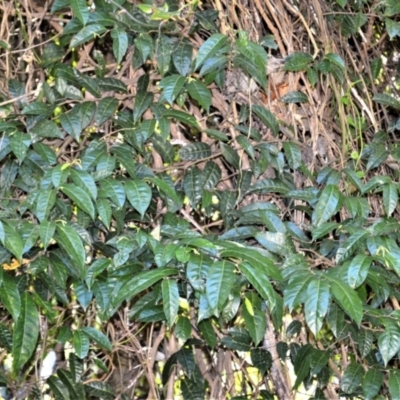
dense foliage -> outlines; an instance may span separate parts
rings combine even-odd
[[[3,398],[107,399],[149,398],[218,399],[230,398],[291,399],[400,399],[400,334],[399,149],[396,138],[400,130],[399,69],[400,7],[397,0],[373,1],[279,2],[239,2],[236,7],[223,3],[133,3],[123,0],[55,0],[50,7],[40,2],[3,2],[1,34],[0,155],[0,292],[1,307],[0,344],[2,349],[0,382]]]

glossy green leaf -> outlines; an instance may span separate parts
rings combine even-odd
[[[176,269],[172,268],[161,267],[153,270],[145,271],[141,272],[125,283],[119,291],[113,304],[119,304],[125,300],[129,300],[136,295],[155,284],[155,283],[168,276],[177,274],[178,271]]]
[[[183,185],[186,195],[190,201],[193,208],[198,204],[201,199],[202,195],[202,176],[201,172],[197,167],[193,167],[188,170],[184,176]]]
[[[211,93],[209,89],[201,82],[197,80],[193,80],[187,84],[186,87],[190,96],[199,103],[200,106],[208,113],[212,102]]]
[[[299,147],[296,143],[292,142],[286,142],[286,141],[282,143],[285,154],[286,157],[291,168],[295,170],[299,168],[302,162],[301,152]]]
[[[95,201],[97,197],[97,187],[95,182],[92,176],[88,173],[87,172],[74,169],[70,169],[70,176],[75,184],[77,186],[86,191],[89,196]]]
[[[400,329],[399,325],[395,322],[390,321],[385,324],[385,332],[378,336],[378,344],[379,350],[383,360],[385,367],[389,361],[395,356],[400,349]]]
[[[304,275],[296,276],[290,280],[289,284],[286,287],[284,293],[284,303],[289,309],[291,311],[296,307],[301,304],[305,302],[307,298],[307,289],[313,277],[310,273],[305,276]]]
[[[179,291],[178,286],[176,281],[172,279],[164,279],[162,282],[163,309],[169,326],[171,327],[175,322],[179,308]]]
[[[254,105],[252,108],[252,110],[261,120],[271,131],[275,136],[278,135],[279,131],[279,125],[277,120],[273,113],[262,106]]]
[[[128,37],[127,33],[123,30],[119,29],[114,29],[112,30],[111,31],[111,36],[113,40],[113,52],[117,62],[117,64],[120,64],[122,60],[125,55],[128,48]]]
[[[346,313],[353,319],[355,323],[359,326],[363,317],[363,305],[361,300],[353,289],[343,282],[338,281],[334,281],[331,285],[332,294],[335,300]]]
[[[215,55],[228,41],[228,37],[224,35],[220,34],[214,34],[207,39],[201,46],[197,54],[195,62],[195,71],[208,59]]]
[[[34,353],[39,335],[39,314],[34,302],[28,292],[24,292],[21,297],[21,311],[15,325],[13,337],[13,370],[14,374],[17,374],[21,368],[25,365],[32,355]]]
[[[64,135],[63,134],[59,128],[54,122],[47,120],[43,120],[39,122],[30,130],[30,132],[32,140],[37,140],[43,138],[54,138],[63,139]]]
[[[31,143],[31,139],[29,135],[18,131],[11,136],[10,145],[13,152],[18,159],[19,163],[21,164],[25,158],[28,150]]]
[[[362,366],[358,363],[353,362],[347,367],[344,373],[340,382],[340,387],[343,392],[349,394],[354,393],[358,388],[362,382],[364,375],[364,370]]]
[[[392,399],[399,399],[400,397],[400,373],[398,370],[392,369],[391,371],[390,369],[389,380],[388,385],[390,394]]]
[[[272,310],[275,306],[276,302],[276,298],[274,290],[266,274],[262,267],[260,268],[258,264],[251,264],[247,262],[237,264],[239,269],[250,283],[254,287],[264,300],[268,301],[268,305]]]
[[[84,359],[87,355],[89,351],[89,339],[87,335],[81,330],[77,330],[73,332],[73,347],[75,351],[76,356],[80,358],[80,359]]]
[[[112,213],[112,209],[107,199],[98,199],[96,202],[96,207],[99,218],[106,227],[108,229],[110,228]]]
[[[56,229],[57,235],[55,239],[60,246],[64,251],[67,256],[71,261],[76,272],[79,277],[84,278],[86,274],[85,263],[85,250],[81,239],[77,232],[71,226],[64,223],[57,223]]]
[[[0,295],[1,301],[7,310],[12,316],[14,321],[17,321],[20,314],[21,308],[21,298],[15,281],[8,273],[3,273],[2,285],[0,287]]]
[[[326,280],[320,279],[314,279],[310,281],[307,290],[307,295],[305,301],[305,317],[307,324],[312,332],[316,335],[320,330],[323,324],[324,318],[328,310],[330,301],[330,289],[328,284]]]
[[[112,179],[107,179],[100,182],[101,194],[99,191],[99,197],[106,197],[110,198],[113,203],[120,209],[125,204],[126,196],[124,185],[120,182],[116,180]]]
[[[47,248],[51,241],[54,237],[54,235],[56,227],[56,223],[51,221],[42,221],[39,226],[39,232],[40,238],[45,249]]]
[[[338,212],[341,206],[342,200],[342,196],[337,186],[333,185],[327,185],[323,190],[320,196],[317,204],[312,215],[312,221],[314,226],[318,227],[329,219]]]
[[[368,274],[370,266],[372,262],[372,257],[368,256],[364,254],[359,254],[354,257],[351,262],[348,268],[347,277],[348,284],[354,289],[360,286],[365,280]]]
[[[260,370],[261,374],[262,375],[263,375],[271,368],[272,364],[272,358],[271,353],[267,350],[263,348],[253,348],[250,352],[251,361],[256,368]]]
[[[100,346],[105,349],[109,351],[113,350],[112,349],[112,346],[110,341],[107,336],[105,336],[102,332],[95,328],[91,327],[86,327],[82,328],[82,330],[85,334]]]
[[[365,241],[369,235],[369,231],[362,229],[353,234],[348,238],[346,240],[339,248],[336,255],[336,264],[344,261],[353,254],[355,250],[361,246]]]
[[[98,105],[97,111],[95,115],[95,121],[97,126],[99,127],[113,116],[118,107],[119,103],[117,99],[113,97],[105,97],[100,100],[100,101]]]
[[[191,45],[187,43],[180,43],[172,54],[172,60],[174,65],[176,69],[182,76],[186,76],[190,70],[192,58],[193,49]]]
[[[255,346],[259,346],[258,345],[264,337],[267,323],[266,320],[265,313],[259,309],[255,307],[255,306],[248,297],[245,297],[243,305],[243,315],[245,322],[246,326],[253,341]]]
[[[116,394],[113,387],[109,384],[105,382],[97,381],[92,381],[85,383],[84,388],[87,393],[91,396],[98,398],[105,399],[114,399],[116,398]]]
[[[98,36],[99,36],[106,31],[106,29],[103,25],[94,23],[96,24],[91,24],[86,26],[82,29],[74,36],[73,37],[70,42],[70,48],[75,48],[93,39]],[[81,0],[76,0],[79,1]]]
[[[35,212],[36,216],[40,222],[44,222],[48,217],[51,211],[55,204],[56,198],[56,190],[46,189],[48,190],[40,190],[37,197],[36,202],[36,210]]]
[[[128,200],[134,209],[138,211],[143,218],[144,215],[150,204],[152,196],[151,188],[145,182],[138,180],[130,180],[125,183],[125,190]]]
[[[395,210],[398,203],[398,185],[393,183],[389,184],[385,184],[383,187],[383,203],[386,213],[388,217],[392,215],[392,214]]]
[[[163,76],[168,72],[170,65],[172,49],[171,40],[169,36],[165,35],[161,35],[157,40],[156,55],[155,55],[159,72]]]
[[[85,0],[71,0],[70,3],[72,9],[75,17],[77,17],[83,26],[88,22],[89,16],[89,10],[87,4]]]
[[[384,376],[382,372],[375,367],[371,367],[367,372],[364,377],[362,387],[365,400],[372,400],[379,392],[384,381]]]
[[[297,91],[292,91],[283,96],[280,100],[281,102],[289,104],[290,103],[307,103],[308,101],[308,97],[305,93]]]
[[[89,215],[93,220],[95,216],[95,211],[93,203],[86,191],[77,186],[73,184],[66,184],[61,187],[62,192],[72,200],[78,207]]]
[[[14,255],[17,260],[21,262],[22,260],[23,249],[24,247],[21,237],[16,230],[10,227],[9,225],[3,224],[3,228],[5,236],[4,245],[6,249]]]
[[[167,118],[172,118],[177,120],[196,129],[200,130],[200,128],[197,121],[195,117],[185,112],[178,110],[172,109],[168,109],[168,110],[164,112],[163,116]]]
[[[228,297],[232,288],[235,277],[235,267],[233,263],[226,261],[219,261],[212,264],[208,272],[206,286],[206,294],[210,306],[213,310],[214,314],[218,316]]]
[[[170,105],[173,105],[173,103],[181,91],[185,83],[185,78],[180,75],[171,75],[164,78],[159,82],[159,86],[163,91],[163,95]]]
[[[176,337],[184,342],[190,338],[192,333],[192,326],[190,320],[186,317],[182,315],[178,317],[175,327],[174,332]],[[165,311],[164,312],[166,315]]]

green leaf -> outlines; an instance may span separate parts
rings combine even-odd
[[[149,83],[149,76],[146,74],[140,77],[138,81],[137,89],[137,93],[133,110],[133,120],[135,124],[138,121],[144,112],[146,111],[153,101],[154,96],[152,92],[147,92],[147,88]]]
[[[356,249],[361,246],[370,234],[367,230],[361,229],[357,231],[348,238],[346,240],[341,247],[337,250],[336,258],[335,260],[337,264],[344,261],[353,254]]]
[[[386,18],[385,17],[385,22],[386,30],[390,38],[390,40],[393,40],[394,37],[399,36],[400,38],[400,24],[399,22],[392,19]]]
[[[81,116],[76,111],[75,109],[76,105],[70,112],[62,114],[60,117],[60,121],[63,128],[63,129],[77,141],[79,141],[82,130]]]
[[[113,52],[117,62],[117,64],[120,64],[122,60],[125,55],[128,48],[128,37],[127,33],[123,30],[119,29],[114,29],[112,30],[111,31],[111,36],[113,40]]]
[[[2,284],[0,287],[0,295],[1,301],[5,307],[8,312],[12,315],[14,322],[17,321],[20,314],[21,308],[21,299],[20,294],[17,287],[14,279],[7,273],[3,273],[3,279]]]
[[[181,199],[178,196],[174,188],[169,185],[168,183],[161,179],[157,177],[150,177],[146,179],[151,182],[158,187],[161,192],[162,192],[178,205],[182,204],[181,203]]]
[[[150,204],[152,196],[152,192],[150,187],[145,182],[138,180],[130,180],[125,183],[125,189],[128,200],[134,209],[138,211],[143,218],[144,215]]]
[[[85,383],[84,388],[87,393],[93,397],[104,399],[114,399],[117,397],[113,388],[111,385],[105,382],[97,381],[91,381],[87,383]]]
[[[326,280],[318,279],[314,279],[310,281],[307,290],[307,296],[305,302],[305,317],[307,324],[314,335],[317,335],[321,328],[323,323],[324,318],[328,310],[330,301],[330,289],[328,284]]]
[[[400,329],[399,325],[395,322],[389,321],[391,322],[386,322],[385,327],[385,332],[378,336],[378,344],[379,350],[383,360],[385,367],[386,367],[388,363],[397,353],[400,349]]]
[[[49,221],[42,221],[39,226],[39,234],[44,248],[46,249],[54,237],[55,229],[56,231],[56,226],[55,222]]]
[[[30,130],[30,132],[32,140],[37,141],[37,139],[42,138],[53,138],[62,139],[65,137],[64,136],[59,128],[54,122],[47,120],[43,120],[39,122]]]
[[[364,374],[364,370],[361,364],[352,362],[346,369],[341,379],[340,383],[340,387],[342,391],[348,394],[354,393],[358,388],[363,380]]]
[[[193,208],[198,204],[201,199],[202,195],[202,176],[201,171],[196,167],[194,167],[189,169],[186,173],[184,177],[183,184],[184,190],[186,195],[190,201]]]
[[[118,305],[124,300],[128,301],[137,294],[154,285],[155,283],[168,276],[177,274],[178,271],[174,268],[161,267],[154,270],[144,271],[136,275],[122,286],[117,295],[113,303]]]
[[[231,147],[231,146],[221,142],[220,145],[221,150],[222,154],[226,161],[236,169],[240,169],[240,158],[236,150]]]
[[[101,192],[99,192],[100,197],[109,197],[114,204],[120,209],[125,204],[126,196],[124,185],[120,182],[116,180],[112,179],[108,179],[100,181]]]
[[[76,16],[83,26],[88,22],[89,18],[89,11],[88,6],[85,0],[70,0],[70,5],[74,14],[75,18]]]
[[[197,121],[195,117],[185,112],[179,110],[169,109],[164,112],[163,117],[176,119],[184,124],[186,124],[191,126],[196,129],[200,130],[200,128]]]
[[[214,34],[207,39],[201,46],[197,54],[195,65],[195,70],[197,70],[205,61],[213,56],[223,47],[224,47],[228,40],[227,36],[220,34]]]
[[[375,367],[371,367],[367,372],[364,377],[362,388],[365,400],[372,400],[379,392],[384,381],[384,376],[382,372]]]
[[[191,64],[192,58],[193,49],[191,45],[187,43],[180,43],[172,54],[172,60],[174,65],[176,69],[182,76],[186,76],[189,73]]]
[[[254,287],[264,300],[268,301],[268,305],[271,309],[275,308],[276,300],[275,292],[263,268],[259,268],[258,264],[250,264],[246,262],[237,264],[239,269],[250,283]]]
[[[357,294],[353,289],[343,282],[336,280],[332,282],[331,287],[332,294],[336,301],[340,306],[354,321],[359,327],[363,316],[363,304],[361,300]]]
[[[75,184],[82,189],[84,189],[89,196],[95,201],[96,201],[97,195],[97,187],[95,182],[92,176],[88,173],[87,172],[74,169],[70,169],[70,176]]]
[[[391,107],[395,109],[400,110],[400,101],[398,100],[394,97],[386,93],[378,93],[374,95],[372,100],[376,102],[381,105]]]
[[[111,116],[113,116],[118,107],[119,103],[117,99],[113,97],[106,97],[102,99],[101,99],[98,105],[97,111],[95,117],[95,121],[97,126],[100,127],[105,121],[109,120]]]
[[[391,216],[394,211],[395,210],[398,203],[398,185],[393,183],[389,184],[385,184],[383,187],[383,203],[386,213],[388,217]]]
[[[272,358],[271,354],[268,350],[258,347],[260,348],[254,348],[250,350],[250,354],[251,360],[253,364],[256,368],[260,370],[261,374],[262,375],[263,375],[271,368],[272,364]]]
[[[5,224],[3,224],[3,228],[5,235],[4,245],[6,249],[12,253],[21,264],[22,261],[22,257],[24,245],[20,236],[16,230]]]
[[[192,80],[191,82],[186,85],[186,87],[190,96],[199,103],[200,106],[208,113],[212,102],[211,93],[209,89],[201,82],[197,80]]]
[[[190,322],[189,318],[183,316],[179,316],[176,323],[174,333],[176,337],[184,342],[186,342],[189,338],[191,336],[192,330],[191,322]],[[200,332],[201,328],[199,323]],[[164,312],[166,315],[165,311]]]
[[[266,318],[264,312],[257,308],[255,304],[253,304],[250,298],[246,297],[243,304],[243,315],[245,322],[246,326],[253,341],[255,346],[259,346],[258,345],[264,337],[267,323]]]
[[[26,291],[22,294],[21,301],[21,311],[19,315],[14,329],[13,340],[13,371],[15,376],[31,357],[35,350],[39,334],[39,313],[29,293]]]
[[[11,137],[10,144],[12,150],[15,155],[18,159],[20,165],[25,158],[28,150],[31,143],[31,139],[29,135],[18,131],[14,133],[13,133]]]
[[[365,280],[368,274],[370,266],[372,262],[372,257],[368,256],[364,254],[359,254],[354,257],[350,264],[348,268],[347,275],[347,280],[349,285],[354,289],[360,286]]]
[[[179,291],[178,286],[176,280],[170,279],[164,279],[162,282],[162,288],[163,308],[168,324],[171,328],[175,322],[179,308]]]
[[[107,336],[105,336],[102,332],[95,328],[91,327],[85,327],[81,329],[81,330],[101,347],[109,351],[113,350],[112,349],[112,345]]]
[[[61,191],[73,201],[79,208],[85,212],[94,220],[95,214],[95,209],[92,201],[86,191],[77,186],[73,184],[66,184],[61,187]]]
[[[205,143],[198,142],[194,142],[182,147],[179,151],[179,155],[182,160],[188,161],[192,161],[201,159],[209,157],[211,154],[211,149],[209,145]]]
[[[69,47],[71,48],[75,48],[93,39],[97,36],[99,36],[106,31],[106,29],[103,25],[94,23],[96,24],[91,24],[86,26],[82,29],[71,39]]]
[[[320,196],[317,204],[312,215],[313,226],[318,227],[325,222],[335,214],[339,211],[342,201],[342,196],[337,186],[335,185],[327,185]]]
[[[302,163],[302,161],[301,152],[299,147],[296,143],[284,141],[282,144],[283,144],[283,148],[290,167],[294,170],[298,169]]]
[[[277,120],[273,113],[262,106],[254,105],[252,108],[252,110],[261,120],[271,131],[273,134],[275,136],[279,134],[279,125]]]
[[[213,349],[217,344],[217,337],[213,328],[212,320],[210,319],[200,321],[198,325],[201,333],[208,345],[209,346]]]
[[[75,352],[76,356],[80,358],[80,359],[84,359],[88,354],[90,345],[88,336],[81,330],[77,330],[73,332],[73,345]]]
[[[171,40],[168,36],[164,35],[160,35],[162,36],[157,40],[156,51],[156,59],[159,72],[162,77],[168,72],[170,65],[172,49]]]
[[[305,93],[297,91],[292,91],[283,96],[280,100],[281,102],[289,104],[290,103],[307,103],[308,101],[308,97]]]
[[[284,291],[284,303],[289,309],[291,311],[299,305],[305,302],[307,298],[307,289],[311,280],[313,279],[313,275],[309,274],[305,276],[304,275],[296,276],[292,279],[291,279],[289,283],[286,287]]]
[[[56,230],[57,234],[56,239],[57,242],[64,251],[68,258],[72,261],[76,274],[82,279],[84,279],[86,274],[85,261],[86,256],[84,247],[81,239],[77,232],[69,225],[62,223],[57,223]]]
[[[159,82],[159,86],[163,91],[163,95],[170,105],[173,105],[174,100],[175,100],[181,91],[185,83],[185,77],[178,75],[171,75],[164,78]]]
[[[309,64],[313,62],[313,58],[310,54],[302,52],[298,52],[292,54],[285,59],[285,64],[283,70],[287,71],[296,72],[303,71],[307,69],[309,65]]]
[[[230,294],[235,278],[235,266],[233,263],[226,261],[219,261],[212,264],[208,272],[206,286],[206,293],[209,304],[216,316],[218,316]]]
[[[400,397],[400,371],[391,369],[393,370],[390,370],[389,381],[388,385],[389,387],[389,392],[393,400],[395,399],[399,399]]]

